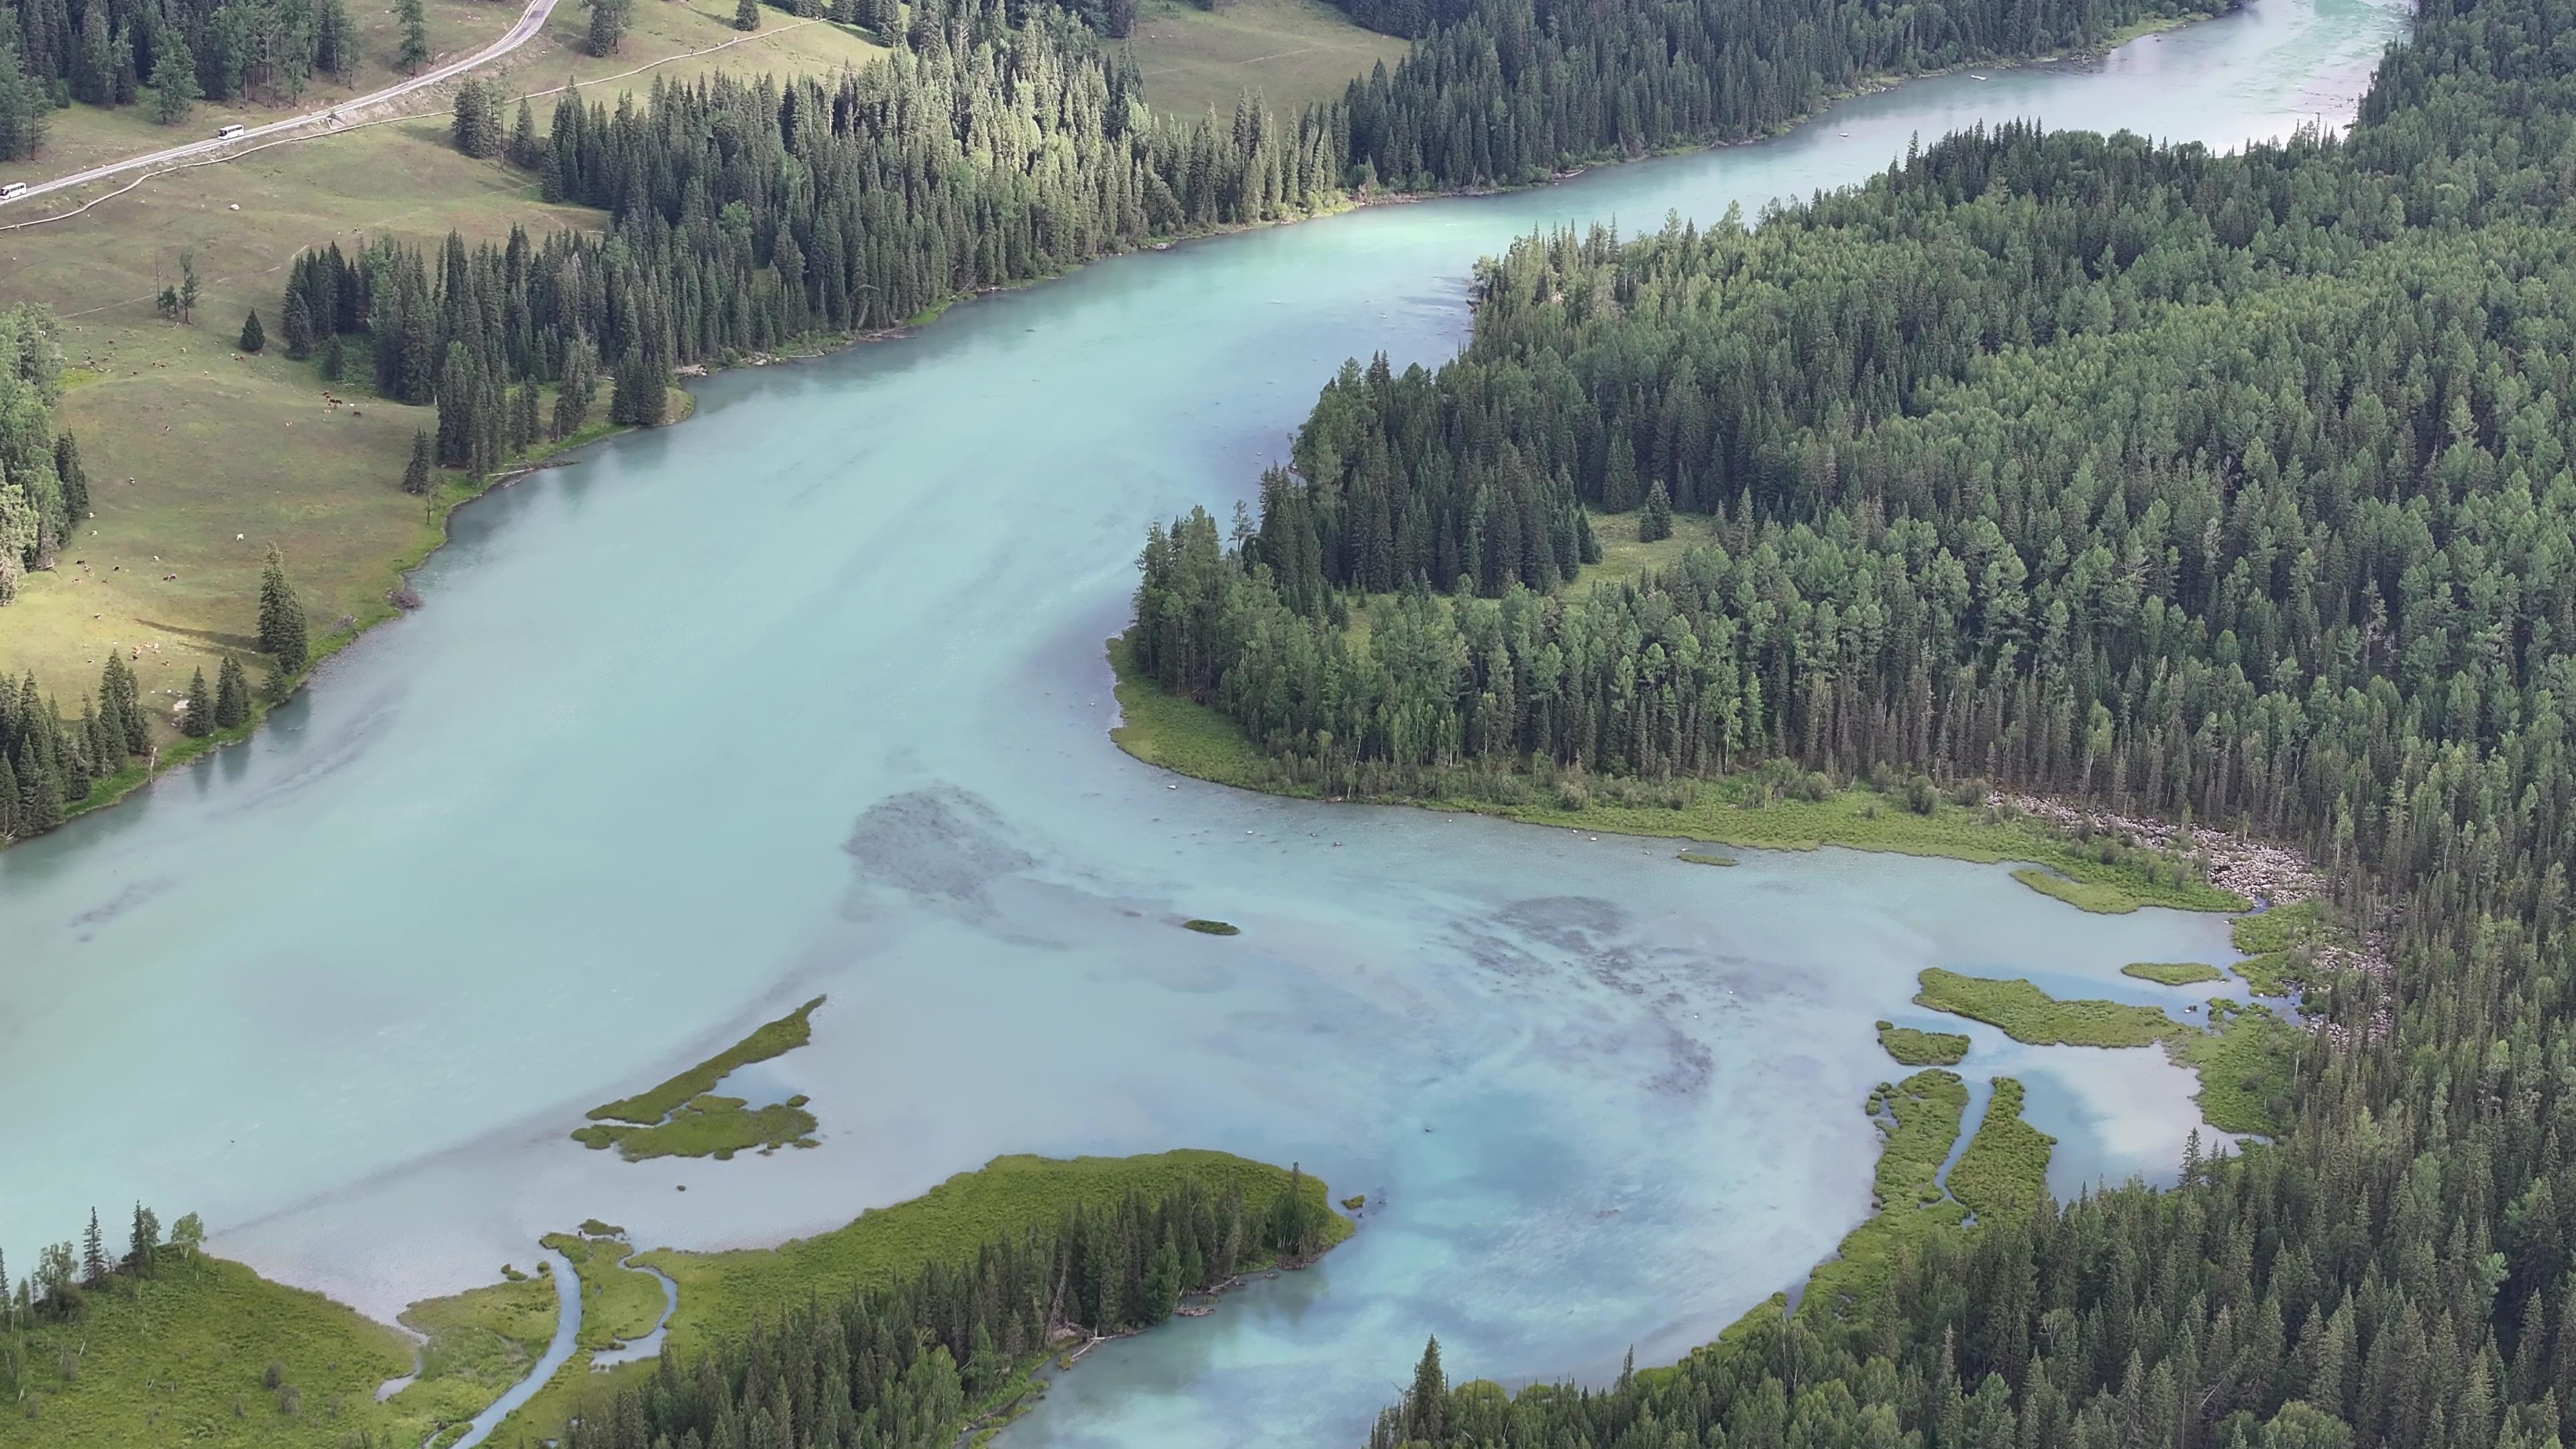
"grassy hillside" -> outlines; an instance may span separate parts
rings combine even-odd
[[[1256,88],[1275,112],[1289,115],[1310,101],[1338,98],[1351,78],[1365,75],[1381,59],[1391,68],[1408,51],[1410,42],[1365,31],[1323,0],[1220,0],[1213,11],[1172,0],[1143,0],[1131,42],[1147,81],[1147,95],[1159,109],[1178,114],[1193,114],[1211,105],[1230,113],[1243,89]]]
[[[108,647],[135,649],[146,704],[164,717],[195,669],[251,647],[258,571],[268,541],[282,545],[321,642],[337,621],[381,618],[400,570],[434,546],[444,526],[397,487],[413,431],[435,426],[435,411],[376,400],[361,379],[325,384],[315,364],[234,351],[244,313],[257,306],[275,339],[279,288],[297,251],[322,240],[381,235],[434,243],[452,228],[473,239],[596,223],[595,213],[541,203],[533,175],[460,155],[448,143],[444,93],[423,114],[251,152],[229,163],[168,173],[66,221],[23,224],[74,203],[37,202],[0,212],[0,304],[41,300],[64,317],[69,383],[56,423],[78,436],[93,485],[95,514],[57,572],[34,574],[5,614],[0,671],[29,670],[69,703],[94,687]],[[744,37],[722,0],[660,0],[640,7],[621,56],[594,59],[577,48],[587,12],[564,4],[545,32],[497,69],[513,95],[556,89],[569,76],[608,93],[713,71],[827,73],[882,53],[862,34],[768,10],[764,29]],[[180,253],[193,253],[205,290],[191,327],[161,321],[151,300],[177,276]],[[355,408],[326,408],[325,391],[356,401]],[[536,100],[541,129],[551,99]]]
[[[276,339],[278,292],[292,258],[316,241],[383,235],[430,244],[453,228],[473,240],[598,222],[595,213],[541,203],[532,175],[458,154],[448,143],[444,87],[410,113],[164,175],[65,220],[26,224],[122,188],[124,179],[0,212],[0,304],[40,300],[64,316],[70,380],[56,423],[78,436],[93,485],[94,513],[57,572],[31,575],[7,615],[0,671],[27,671],[69,703],[93,688],[109,648],[128,650],[149,708],[164,720],[196,669],[251,649],[258,570],[268,542],[280,544],[323,647],[342,623],[361,628],[386,615],[400,573],[444,536],[443,509],[472,491],[451,478],[436,509],[397,488],[413,431],[435,426],[434,410],[382,401],[359,379],[325,384],[315,364],[235,351],[243,316],[255,306]],[[621,55],[598,59],[581,50],[587,11],[565,3],[541,35],[492,69],[512,96],[534,95],[541,129],[556,89],[576,81],[596,96],[714,72],[825,74],[883,53],[864,33],[767,9],[761,31],[736,32],[727,0],[661,0],[637,8]],[[1132,42],[1160,100],[1176,111],[1231,105],[1245,84],[1257,85],[1280,112],[1329,93],[1405,43],[1361,31],[1320,0],[1237,0],[1212,12],[1156,0]],[[41,176],[175,142],[232,116],[211,110],[182,128],[153,128],[139,110],[58,112],[55,143],[39,161],[0,174]],[[516,8],[472,0],[434,0],[430,38],[442,52],[477,47],[499,33]],[[181,253],[192,254],[205,290],[191,326],[160,320],[152,300],[178,277]],[[358,6],[371,49],[391,53],[391,14]],[[359,89],[384,83],[381,67],[358,76]],[[348,90],[308,92],[315,106]],[[326,391],[356,406],[328,408]]]

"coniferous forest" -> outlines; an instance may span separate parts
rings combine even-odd
[[[1232,547],[1203,513],[1150,536],[1132,641],[1142,668],[1230,716],[1302,777],[1336,791],[1440,790],[1479,770],[1694,776],[1778,759],[1847,778],[1885,768],[2001,782],[2300,843],[2330,872],[2350,926],[2384,934],[2393,971],[2329,970],[2310,982],[2293,1128],[2278,1142],[2188,1164],[2175,1190],[2124,1189],[1926,1245],[1869,1301],[1762,1312],[1686,1362],[1596,1391],[1452,1389],[1433,1353],[1372,1445],[1683,1446],[2378,1446],[2537,1449],[2576,1431],[2576,1053],[2568,871],[2576,855],[2576,475],[2566,401],[2576,383],[2576,5],[2563,0],[2431,0],[2414,41],[2387,56],[2351,130],[2231,155],[2017,125],[1941,140],[1863,184],[1741,225],[1532,237],[1483,270],[1473,343],[1438,372],[1351,365],[1332,381]],[[1685,545],[1670,567],[1566,583],[1596,553],[1585,508],[1665,519]]]
[[[661,380],[678,367],[900,324],[967,293],[1050,274],[1154,239],[1306,215],[1362,188],[1436,190],[1538,180],[1571,163],[1762,134],[1872,75],[2092,43],[2138,18],[2180,13],[2163,0],[2027,7],[1991,0],[1897,20],[1802,0],[1767,8],[1710,0],[1536,12],[1517,0],[1466,10],[1395,70],[1352,82],[1345,99],[1277,119],[1249,92],[1231,114],[1180,122],[1149,111],[1132,54],[1103,46],[1079,10],[928,0],[913,7],[896,53],[835,83],[715,80],[604,106],[567,93],[541,139],[532,121],[504,136],[497,96],[459,100],[458,144],[538,172],[545,196],[606,210],[610,226],[472,248],[453,236],[437,258],[381,240],[349,256],[334,243],[299,258],[278,309],[284,349],[342,369],[362,349],[381,393],[441,408],[437,461],[482,472],[522,447],[580,426],[605,380],[612,422],[662,422]],[[541,411],[532,387],[543,382],[571,400]]]

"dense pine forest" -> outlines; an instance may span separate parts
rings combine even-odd
[[[107,107],[138,104],[149,86],[154,118],[168,124],[185,118],[194,99],[293,101],[320,75],[346,74],[358,65],[358,40],[344,0],[14,0],[0,9],[0,161],[25,159],[42,147],[51,111],[74,102]],[[413,69],[428,57],[417,0],[406,5],[404,64]]]
[[[2565,414],[2576,372],[2576,5],[2564,0],[2430,0],[2415,40],[2385,59],[2353,130],[2234,154],[2014,126],[1944,139],[1860,186],[1741,225],[1529,239],[1484,269],[1474,342],[1438,372],[1350,366],[1330,385],[1232,547],[1202,514],[1148,540],[1133,646],[1155,678],[1219,708],[1305,777],[1337,789],[1439,789],[1478,769],[1684,776],[1779,759],[1834,773],[1989,779],[2299,842],[2333,873],[2350,924],[2387,932],[2394,973],[2314,972],[2294,1128],[2278,1143],[2187,1166],[2175,1190],[2124,1189],[1926,1247],[1874,1300],[1765,1312],[1684,1363],[1592,1392],[1452,1390],[1431,1357],[1373,1446],[2314,1446],[2539,1449],[2576,1429],[2576,1091],[2568,869],[2576,854],[2576,431]],[[1629,579],[1587,574],[1588,506],[1678,534],[1677,561]]]

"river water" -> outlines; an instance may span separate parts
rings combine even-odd
[[[2222,921],[2162,912],[2092,919],[1983,867],[1823,851],[1712,869],[1672,861],[1673,845],[1397,810],[1279,801],[1171,779],[1118,754],[1101,640],[1121,625],[1146,520],[1245,497],[1332,368],[1352,352],[1434,363],[1461,343],[1470,263],[1536,226],[1614,217],[1632,230],[1849,181],[1944,130],[2017,115],[2226,145],[2344,116],[2404,13],[2384,0],[2263,0],[2243,13],[2085,63],[1950,77],[1852,102],[1772,143],[1599,171],[1542,192],[1396,207],[1147,254],[957,308],[916,339],[703,383],[694,421],[602,447],[473,508],[418,582],[429,605],[341,656],[257,740],[0,861],[0,1098],[9,1102],[0,1238],[12,1262],[132,1198],[207,1216],[219,1250],[377,1313],[483,1281],[540,1235],[598,1215],[650,1245],[739,1246],[830,1226],[1004,1152],[1123,1153],[1191,1144],[1302,1164],[1372,1203],[1363,1232],[1319,1269],[1258,1286],[1217,1313],[1095,1352],[1009,1440],[1023,1446],[1350,1443],[1436,1330],[1456,1371],[1518,1380],[1668,1359],[1801,1274],[1866,1212],[1875,1140],[1859,1104],[1894,1069],[1872,1039],[1929,964],[2143,998],[2125,960],[2228,959]],[[771,1065],[822,1120],[822,1147],[736,1161],[625,1163],[565,1138],[589,1105],[640,1087],[820,991],[814,1045]],[[2189,1078],[2154,1053],[2018,1049],[1980,1028],[1969,1075],[2024,1074],[2034,1120],[2061,1138],[2055,1186],[2169,1171],[2196,1119]],[[1180,930],[1191,915],[1240,923],[1230,940]]]

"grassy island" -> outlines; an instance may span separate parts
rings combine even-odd
[[[2025,1044],[2106,1047],[2150,1046],[2183,1028],[2156,1008],[2103,1001],[2059,1001],[2028,981],[1971,977],[1932,967],[1921,972],[1915,1004],[1995,1025]]]
[[[1240,934],[1240,928],[1228,922],[1212,919],[1194,918],[1183,922],[1186,929],[1206,935],[1231,937]]]
[[[1896,1026],[1883,1020],[1876,1023],[1879,1040],[1883,1048],[1900,1064],[1914,1067],[1955,1065],[1963,1059],[1971,1044],[1970,1039],[1963,1034],[1924,1031],[1916,1028]]]
[[[808,1098],[798,1094],[781,1103],[754,1108],[743,1098],[716,1095],[712,1089],[736,1068],[777,1057],[811,1040],[810,1016],[827,998],[818,996],[784,1017],[765,1023],[736,1044],[645,1092],[591,1109],[592,1125],[577,1129],[570,1135],[597,1151],[613,1146],[629,1161],[672,1155],[729,1159],[741,1150],[773,1151],[780,1146],[813,1147],[817,1120],[805,1109]]]
[[[2124,965],[2121,970],[2124,975],[2170,986],[2183,986],[2222,979],[2224,974],[2212,965],[2198,962],[2135,962]]]
[[[2022,1120],[2025,1093],[2022,1083],[2012,1077],[1994,1078],[1992,1097],[1976,1134],[1948,1175],[1948,1190],[1983,1224],[2033,1212],[2043,1196],[2055,1139]]]

